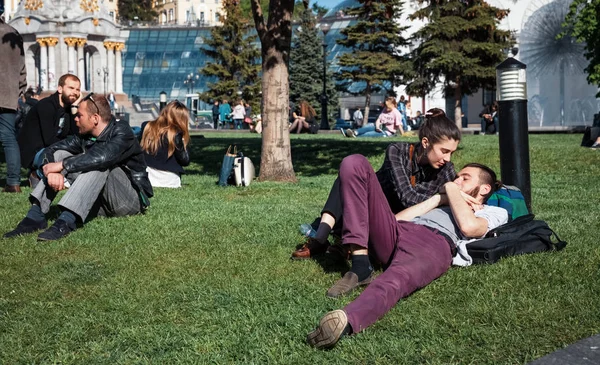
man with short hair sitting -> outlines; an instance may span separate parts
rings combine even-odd
[[[14,230],[5,234],[5,238],[31,233],[47,228],[46,214],[58,192],[69,188],[58,204],[61,209],[61,214],[51,227],[38,235],[38,241],[48,241],[60,239],[76,229],[77,221],[82,224],[95,215],[118,216],[133,215],[144,211],[149,203],[148,199],[153,193],[146,171],[146,165],[141,148],[130,127],[126,122],[118,121],[112,117],[109,104],[105,96],[90,93],[79,103],[75,120],[80,134],[55,143],[42,151],[42,167],[44,178],[31,193],[30,198],[32,205],[26,216]]]
[[[482,205],[500,185],[493,170],[481,164],[468,164],[458,174],[456,180],[446,183],[438,193],[427,200],[400,212],[395,217],[388,205],[373,169],[366,158],[360,155],[346,157],[342,162],[339,175],[344,215],[342,243],[350,246],[352,253],[352,269],[328,291],[328,295],[333,297],[350,292],[362,283],[371,282],[364,292],[342,310],[336,310],[328,313],[322,318],[318,327],[307,336],[307,343],[318,348],[326,348],[334,346],[342,336],[362,331],[384,315],[402,298],[427,285],[447,271],[451,264],[459,241],[484,237],[488,231],[507,222],[509,214],[502,208]],[[368,280],[372,273],[368,253],[384,266],[384,272],[372,281]]]

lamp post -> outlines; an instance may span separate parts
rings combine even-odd
[[[327,109],[328,99],[326,91],[327,71],[327,52],[326,33],[330,30],[331,24],[329,23],[321,23],[320,27],[323,33],[323,79],[322,77],[323,84],[322,93],[320,97],[321,103],[321,119],[320,130],[329,130],[330,128],[328,120],[328,116]]]
[[[186,76],[186,80],[184,80],[184,84],[187,84],[188,89],[188,93],[190,93],[190,88],[192,95],[194,92],[194,84],[198,81],[199,77],[199,75],[198,74],[194,75],[195,74],[191,73]]]
[[[501,175],[504,184],[517,186],[523,193],[527,207],[531,210],[530,164],[529,157],[527,102],[526,69],[526,65],[513,58],[509,57],[497,66],[497,99],[499,107],[498,113],[499,117],[499,144]]]
[[[161,112],[166,105],[167,99],[167,94],[165,91],[161,91],[159,95],[159,102],[160,110]]]

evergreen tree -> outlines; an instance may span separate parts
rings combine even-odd
[[[216,81],[207,83],[207,91],[201,94],[200,98],[207,103],[211,103],[215,100],[234,100],[240,97],[239,92],[241,90],[241,98],[249,102],[255,112],[260,110],[260,99],[261,81],[259,76],[260,68],[260,52],[254,44],[256,37],[251,35],[252,25],[248,19],[242,16],[238,0],[223,0],[224,13],[220,20],[222,25],[211,28],[211,37],[204,40],[205,46],[200,50],[212,59],[200,71],[202,75],[216,79]]]
[[[575,0],[570,5],[570,10],[566,17],[564,25],[565,31],[560,37],[572,36],[579,42],[585,42],[585,50],[584,55],[590,64],[584,70],[588,74],[587,79],[589,84],[600,86],[600,0]],[[600,98],[600,90],[595,96]]]
[[[322,56],[323,52],[322,40],[319,36],[315,17],[310,9],[303,9],[301,16],[301,21],[300,26],[296,30],[292,42],[293,46],[290,55],[289,77],[290,79],[290,100],[297,105],[300,100],[305,100],[314,108],[318,115],[321,115],[321,101],[320,97],[322,92],[323,74],[323,60]],[[328,98],[328,121],[338,105],[337,100],[338,99],[333,80],[331,71],[327,70],[328,77],[326,77],[326,91]]]
[[[417,75],[407,87],[407,93],[414,95],[424,95],[433,90],[438,83],[443,83],[445,97],[453,96],[455,100],[454,118],[457,126],[461,127],[462,111],[461,104],[462,96],[472,94],[481,88],[495,89],[496,67],[503,59],[505,50],[511,46],[509,31],[498,29],[499,22],[508,15],[508,10],[496,8],[481,0],[418,0],[424,7],[412,14],[410,19],[427,19],[428,23],[415,34],[415,39],[422,41],[412,54],[413,67]]]
[[[401,14],[402,4],[401,0],[385,0],[381,1],[365,0],[358,0],[361,6],[347,9],[345,14],[358,17],[355,23],[340,31],[344,38],[336,40],[338,44],[351,49],[351,52],[342,55],[337,62],[342,67],[336,76],[340,89],[353,95],[365,95],[366,99],[364,117],[364,122],[368,120],[369,109],[371,94],[384,89],[384,83],[391,82],[391,86],[389,92],[393,92],[391,87],[399,85],[404,82],[410,71],[410,62],[399,53],[399,48],[408,44],[401,34],[407,28],[399,26],[398,18]],[[357,91],[355,83],[361,83],[365,86]]]
[[[137,16],[137,20],[144,21],[149,21],[156,20],[158,13],[152,7],[152,0],[119,0],[118,5],[118,11],[120,19],[129,20],[134,20]]]

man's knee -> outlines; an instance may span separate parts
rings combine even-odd
[[[53,153],[54,158],[55,162],[62,161],[67,158],[73,156],[73,154],[63,150],[58,150]]]
[[[358,154],[354,154],[344,158],[341,163],[340,168],[340,177],[346,176],[349,174],[363,173],[372,171],[372,167],[366,157],[362,155]]]

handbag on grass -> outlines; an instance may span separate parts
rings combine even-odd
[[[237,156],[237,147],[234,145],[230,145],[227,150],[224,156],[220,172],[219,177],[218,185],[223,186],[228,186],[228,180],[232,172],[233,168],[234,161]]]

